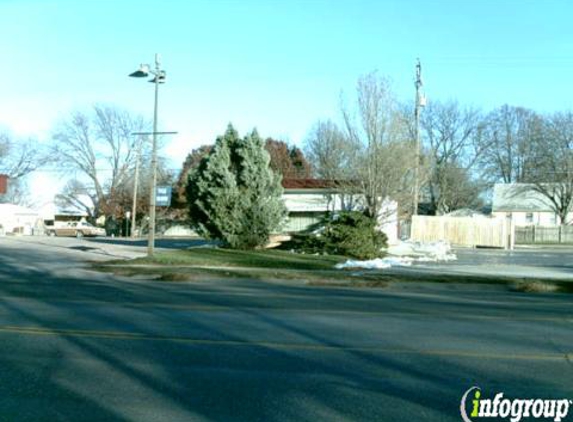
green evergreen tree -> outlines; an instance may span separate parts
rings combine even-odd
[[[277,229],[286,216],[286,209],[282,200],[281,176],[273,172],[269,165],[270,159],[263,142],[256,131],[242,139],[230,124],[224,136],[218,138],[212,150],[201,162],[197,169],[190,173],[186,189],[191,221],[196,231],[207,238],[220,240],[228,247],[239,249],[250,249],[262,246],[267,242],[272,231]]]

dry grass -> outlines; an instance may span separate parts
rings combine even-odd
[[[328,280],[319,280],[311,280],[306,282],[306,285],[310,286],[331,287],[339,287],[362,288],[383,288],[388,287],[389,283],[385,281],[379,280],[334,280],[336,281]]]
[[[522,281],[514,283],[510,286],[510,290],[518,292],[529,293],[551,293],[560,291],[562,289],[559,285],[548,282],[545,282],[534,280],[530,281]]]
[[[176,282],[177,281],[191,281],[192,279],[191,274],[167,272],[169,273],[167,273],[161,274],[157,279],[157,280],[164,281]]]
[[[186,251],[176,251],[160,254],[152,259],[146,258],[129,261],[121,261],[92,264],[93,269],[128,277],[146,277],[150,280],[160,280],[166,282],[196,282],[212,280],[239,279],[288,281],[301,282],[309,286],[325,287],[370,288],[384,288],[394,283],[420,282],[466,284],[499,284],[511,291],[528,293],[573,292],[573,281],[560,281],[540,279],[529,280],[520,278],[427,273],[397,273],[378,271],[337,270],[333,268],[335,264],[342,261],[343,257],[331,256],[300,255],[282,251],[242,251],[197,249]]]

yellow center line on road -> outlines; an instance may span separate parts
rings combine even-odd
[[[287,343],[268,341],[231,340],[204,339],[179,336],[163,336],[130,332],[48,328],[33,326],[0,326],[0,334],[14,334],[32,336],[41,336],[93,338],[129,341],[146,341],[182,343],[200,346],[243,347],[259,347],[275,349],[332,352],[359,352],[398,355],[406,355],[437,356],[463,358],[502,360],[559,361],[569,361],[573,356],[573,352],[561,353],[549,353],[515,354],[510,352],[506,353],[485,353],[462,350],[446,350],[395,348],[391,348],[380,346],[361,346],[302,343]]]

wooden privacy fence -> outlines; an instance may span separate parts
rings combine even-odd
[[[548,243],[553,244],[562,243],[573,244],[573,226],[523,226],[515,228],[515,242],[518,244],[537,244]]]
[[[411,237],[412,240],[424,242],[443,241],[448,241],[453,245],[474,247],[479,246],[505,248],[511,249],[513,246],[513,227],[510,220],[503,218],[469,217],[431,216],[413,216],[412,220]]]

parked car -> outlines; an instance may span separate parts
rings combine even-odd
[[[86,236],[106,236],[106,231],[102,228],[96,227],[89,223],[85,222],[70,222],[65,225],[58,227],[51,227],[47,228],[47,233],[51,236],[74,236],[80,238]]]

